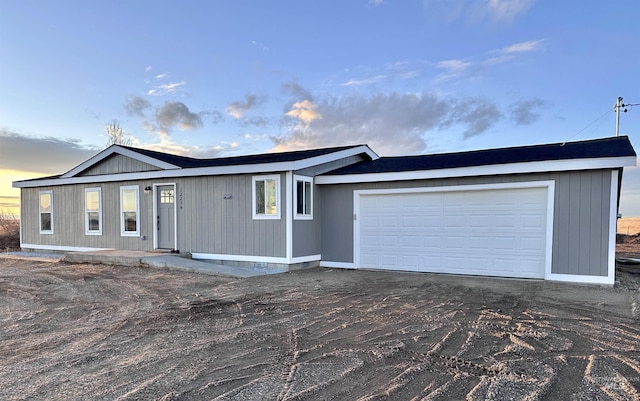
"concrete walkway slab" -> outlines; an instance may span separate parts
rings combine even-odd
[[[118,250],[106,250],[104,251],[76,252],[69,252],[64,255],[63,261],[71,263],[93,263],[139,267],[143,267],[181,271],[204,274],[240,278],[251,277],[285,272],[280,270],[264,268],[235,267],[196,260],[173,254],[150,252]]]

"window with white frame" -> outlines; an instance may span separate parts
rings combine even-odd
[[[140,230],[139,199],[139,186],[122,186],[120,189],[120,209],[121,231],[121,236],[139,236]]]
[[[53,234],[53,191],[40,191],[39,194],[39,226],[41,234]]]
[[[295,201],[294,204],[295,210],[294,217],[297,219],[313,219],[313,179],[310,177],[294,176],[294,197]]]
[[[253,194],[253,200],[252,204],[253,208],[253,219],[280,219],[280,175],[270,175],[268,176],[255,176],[252,178]]]
[[[102,235],[102,211],[101,192],[101,188],[85,188],[85,235]]]

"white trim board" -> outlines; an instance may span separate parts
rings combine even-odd
[[[99,248],[83,247],[69,246],[47,245],[32,244],[20,243],[21,248],[31,249],[46,250],[58,251],[71,252],[80,252],[103,251],[114,250],[114,248]]]
[[[192,252],[192,259],[213,260],[231,261],[240,262],[263,263],[292,264],[316,261],[321,261],[321,255],[312,255],[300,257],[291,257],[293,258],[281,257],[253,256],[245,255],[216,254]]]

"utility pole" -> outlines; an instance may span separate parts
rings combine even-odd
[[[618,97],[616,103],[613,108],[616,113],[616,121],[615,136],[617,137],[619,136],[619,132],[620,112],[621,110],[626,113],[628,111],[627,107],[631,107],[640,105],[640,104],[636,103],[637,104],[627,104],[623,103],[623,99],[622,97]]]
[[[620,109],[624,106],[622,97],[618,97],[615,105],[614,106],[614,110],[616,113],[616,119],[615,136],[618,137],[619,135],[619,127]]]

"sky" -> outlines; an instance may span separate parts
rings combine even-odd
[[[135,146],[195,157],[216,157],[367,143],[380,156],[428,154],[592,139],[615,136],[614,103],[623,96],[627,112],[620,115],[620,130],[640,152],[640,43],[635,28],[640,11],[639,1],[459,0],[192,1],[138,0],[90,1],[80,0],[0,0],[0,210],[14,210],[19,203],[19,190],[11,187],[11,181],[64,173],[106,147],[106,126],[117,121]],[[640,216],[640,167],[624,170],[620,212],[626,216]]]

